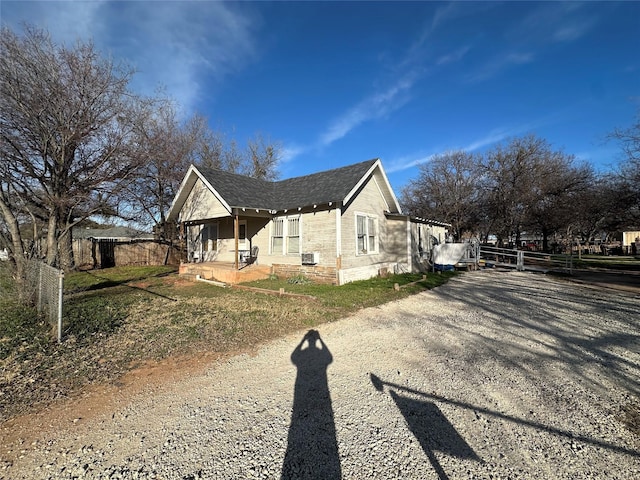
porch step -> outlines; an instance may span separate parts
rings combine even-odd
[[[237,271],[232,264],[217,264],[217,262],[208,262],[204,263],[189,263],[180,265],[179,275],[195,279],[198,274],[202,278],[208,280],[213,280],[229,284],[236,284],[269,278],[271,271],[271,266],[251,265],[246,266]]]

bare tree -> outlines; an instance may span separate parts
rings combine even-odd
[[[484,164],[485,194],[489,215],[493,220],[493,230],[501,244],[513,237],[518,244],[527,219],[528,209],[536,200],[537,193],[536,188],[540,184],[537,179],[541,172],[541,165],[551,149],[545,141],[531,135],[520,138],[515,138],[505,145],[498,145],[487,154]]]
[[[256,134],[256,136],[247,142],[247,153],[245,163],[242,170],[245,175],[265,180],[274,180],[278,177],[277,165],[281,157],[282,148],[280,144],[272,141],[261,134]]]
[[[227,140],[224,134],[211,131],[205,128],[202,133],[201,140],[195,152],[195,159],[194,163],[210,168],[218,169],[265,180],[275,180],[278,176],[278,164],[282,156],[282,147],[280,143],[258,133],[247,141],[246,148],[242,148],[234,138]]]
[[[196,140],[195,148],[193,155],[192,163],[209,168],[218,169],[228,169],[224,164],[225,160],[225,148],[223,135],[210,129],[208,126],[206,117],[201,116],[195,116],[193,122],[199,126],[200,135]]]
[[[622,219],[624,210],[620,202],[620,195],[618,182],[615,175],[608,174],[594,177],[591,184],[577,193],[575,200],[576,208],[569,224],[571,229],[582,244],[587,246],[597,238],[603,232],[612,232],[618,230],[623,222]]]
[[[595,183],[595,175],[591,166],[585,164],[581,165],[575,165],[575,158],[562,152],[542,149],[539,161],[535,166],[535,174],[531,178],[531,199],[528,206],[524,226],[529,232],[541,234],[542,238],[542,247],[543,251],[549,251],[549,237],[560,230],[571,233],[575,232],[576,219],[580,218],[585,207],[585,195]]]
[[[636,115],[633,125],[626,128],[616,128],[610,135],[610,137],[620,142],[621,147],[626,159],[637,166],[640,165],[640,108]]]
[[[171,233],[165,221],[165,216],[176,193],[189,164],[197,158],[198,150],[209,132],[204,120],[197,116],[185,121],[180,121],[176,106],[170,100],[163,100],[152,110],[146,118],[135,126],[134,134],[135,142],[139,147],[137,153],[137,162],[139,167],[122,195],[116,215],[143,225],[153,225],[155,230],[164,238],[171,238]]]
[[[515,240],[516,245],[520,244],[522,233],[540,234],[543,238],[543,250],[548,251],[549,247],[548,240],[553,233],[567,229],[578,215],[582,194],[594,181],[595,176],[590,165],[577,165],[575,157],[560,150],[554,150],[548,142],[532,135],[516,138],[505,144],[499,145],[487,153],[484,164],[483,183],[485,190],[483,196],[487,199],[488,215],[493,221],[493,230],[501,243],[508,239]]]
[[[404,209],[409,213],[418,217],[441,220],[452,223],[453,233],[457,239],[461,239],[465,233],[476,233],[480,214],[479,192],[478,157],[470,153],[462,151],[453,151],[434,156],[429,162],[419,166],[420,173],[417,179],[409,181],[408,185],[403,189],[401,198]]]
[[[623,222],[627,227],[632,225],[636,227],[640,225],[640,108],[634,122],[630,127],[624,128],[619,128],[610,134],[610,138],[619,142],[623,153],[623,160],[615,180],[617,187],[617,195],[622,205],[624,212],[624,218]]]
[[[46,235],[46,261],[64,268],[72,267],[71,230],[75,224],[93,214],[114,211],[113,200],[138,168],[135,142],[130,142],[137,119],[145,116],[148,105],[126,90],[133,71],[100,56],[91,43],[78,43],[72,48],[54,45],[47,33],[28,26],[22,37],[3,26],[0,41],[0,154],[2,178],[0,182],[0,209],[11,249],[11,259],[18,267],[25,257],[25,242],[20,233],[21,218],[36,218],[45,223],[41,233]]]

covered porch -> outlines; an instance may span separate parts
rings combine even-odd
[[[257,210],[248,212],[244,209],[234,209],[233,214],[216,217],[181,222],[181,231],[187,251],[187,262],[180,265],[180,274],[192,276],[200,275],[201,278],[233,284],[268,277],[271,272],[270,266],[260,266],[260,254],[267,254],[266,250],[260,252],[258,233],[265,230],[271,218],[268,212]]]

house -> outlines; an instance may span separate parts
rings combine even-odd
[[[622,232],[622,244],[623,254],[630,255],[636,255],[640,254],[640,230],[636,229],[630,229],[632,230]]]
[[[244,280],[237,274],[225,274],[223,266],[236,272],[251,271],[288,277],[296,275],[303,275],[316,281],[341,285],[355,280],[364,279],[389,272],[427,270],[424,256],[434,241],[443,241],[447,224],[409,217],[403,214],[379,159],[372,160],[309,175],[273,182],[243,176],[224,171],[192,166],[188,170],[167,215],[167,221],[177,221],[187,250],[187,261],[181,265],[180,272],[233,283]]]

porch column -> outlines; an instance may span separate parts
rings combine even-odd
[[[234,216],[234,230],[235,252],[235,269],[239,271],[239,217],[237,213]]]
[[[189,247],[187,239],[187,228],[185,222],[180,222],[178,232],[178,242],[180,246],[181,255],[180,262],[185,261],[185,263],[189,263]],[[186,253],[186,259],[182,256]]]

